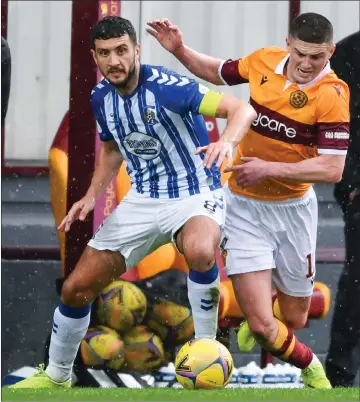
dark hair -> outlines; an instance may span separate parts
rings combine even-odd
[[[333,27],[331,23],[328,19],[321,15],[316,13],[304,13],[294,18],[290,25],[289,36],[300,40],[306,42],[319,44],[324,43],[333,43]]]
[[[136,45],[137,43],[137,38],[135,29],[130,21],[121,17],[117,16],[107,16],[100,20],[92,27],[91,32],[91,43],[94,50],[95,48],[95,40],[100,39],[104,40],[114,38],[120,37],[128,34],[133,44]]]

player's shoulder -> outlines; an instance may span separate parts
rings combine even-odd
[[[173,89],[187,86],[196,80],[179,73],[164,66],[161,66],[145,64],[143,66],[143,85],[149,86],[155,89],[157,88],[161,90],[168,89],[170,90]]]
[[[318,95],[322,97],[326,97],[329,99],[334,96],[349,98],[350,94],[349,88],[346,82],[337,77],[337,76],[333,70],[332,70],[318,81]]]
[[[287,51],[279,47],[264,47],[255,51],[249,55],[250,58],[257,59],[262,61],[266,61],[273,60],[280,62],[282,59],[288,55]]]
[[[113,86],[111,84],[108,80],[104,78],[97,84],[93,87],[91,94],[91,101],[92,105],[100,105],[103,101],[107,94],[108,95],[113,90]]]

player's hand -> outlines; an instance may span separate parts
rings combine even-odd
[[[177,26],[173,25],[171,21],[167,19],[163,19],[157,20],[148,21],[147,25],[153,29],[147,28],[146,30],[149,34],[156,38],[161,45],[168,51],[172,53],[176,52],[178,50],[184,46],[182,33]]]
[[[216,165],[219,169],[226,158],[226,166],[230,168],[231,160],[232,160],[233,144],[229,142],[219,140],[214,143],[210,143],[209,145],[197,148],[195,154],[198,155],[201,153],[205,152],[205,156],[203,162],[203,163],[206,168],[210,168],[216,160]]]
[[[95,205],[95,199],[89,196],[85,196],[80,200],[78,202],[74,203],[72,207],[59,226],[58,229],[60,231],[68,232],[73,222],[76,220],[84,221],[89,212],[93,210]]]
[[[224,170],[225,173],[230,172],[237,172],[235,179],[238,185],[244,188],[250,185],[253,185],[270,176],[270,163],[263,160],[255,157],[242,157],[241,159],[244,163],[240,165],[235,165],[228,167]]]

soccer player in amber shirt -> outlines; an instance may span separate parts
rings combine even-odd
[[[237,146],[237,151],[231,167],[224,170],[232,173],[225,188],[227,199],[227,215],[221,247],[226,259],[226,273],[231,277],[238,302],[247,319],[238,332],[239,350],[250,350],[256,341],[276,356],[302,369],[304,385],[315,388],[331,388],[321,364],[310,348],[298,341],[291,330],[303,328],[306,322],[314,284],[317,222],[317,202],[312,183],[340,181],[342,175],[349,136],[349,93],[347,85],[337,77],[331,69],[329,60],[335,50],[332,25],[324,16],[306,12],[292,21],[286,42],[287,50],[273,47],[259,49],[243,59],[222,61],[197,52],[183,44],[181,31],[168,20],[150,21],[148,31],[156,39],[196,76],[218,85],[233,85],[248,83],[250,87],[250,101],[258,115],[247,135]],[[273,311],[271,297],[271,279],[276,286],[278,298]],[[220,147],[221,137],[212,147]]]

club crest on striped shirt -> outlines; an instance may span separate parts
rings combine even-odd
[[[145,120],[146,123],[150,125],[153,125],[157,123],[156,116],[156,115],[152,107],[146,106],[143,110],[143,116]]]

